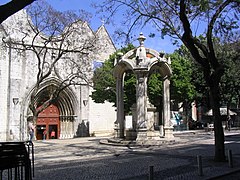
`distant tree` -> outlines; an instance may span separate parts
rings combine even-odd
[[[239,29],[239,10],[240,4],[239,0],[218,0],[210,1],[202,0],[198,1],[180,0],[181,1],[173,0],[105,0],[105,2],[100,4],[100,9],[106,12],[109,12],[109,17],[114,18],[114,14],[119,11],[126,17],[123,17],[123,26],[126,25],[127,30],[125,31],[128,38],[131,37],[131,33],[133,29],[140,28],[144,26],[152,26],[161,33],[163,37],[166,35],[171,36],[173,39],[182,41],[189,51],[196,62],[200,64],[205,82],[209,88],[211,102],[211,106],[213,110],[215,145],[215,154],[214,159],[217,161],[225,161],[224,135],[222,125],[220,111],[220,100],[221,98],[219,88],[220,81],[224,73],[224,66],[220,63],[220,59],[217,57],[214,45],[214,37],[219,37],[221,42],[226,41],[230,42],[235,40],[240,36],[236,36],[237,32],[236,30]],[[204,33],[206,41],[203,41],[194,34],[194,32],[199,32],[197,27],[201,27]]]
[[[32,52],[36,61],[36,78],[36,83],[31,92],[30,102],[29,107],[32,112],[33,118],[33,123],[35,124],[39,114],[50,105],[56,103],[61,92],[68,87],[73,85],[90,84],[91,82],[90,76],[92,71],[91,66],[91,58],[90,54],[96,49],[96,37],[86,34],[86,28],[89,28],[84,21],[80,20],[81,16],[87,16],[87,14],[78,15],[72,12],[59,12],[54,9],[44,1],[39,1],[28,8],[28,14],[31,17],[26,17],[27,24],[23,24],[24,28],[16,28],[9,24],[5,24],[11,28],[19,35],[13,39],[11,36],[3,38],[6,46],[10,47],[18,53],[23,54],[28,52]],[[44,83],[53,73],[60,81],[59,86],[52,86],[43,94],[41,98],[37,96]]]
[[[94,72],[93,83],[93,87],[94,91],[93,91],[91,96],[93,100],[97,103],[103,103],[106,101],[108,101],[116,104],[116,80],[113,74],[114,63],[117,58],[119,52],[123,53],[123,55],[135,47],[131,44],[126,47],[121,49],[109,57],[109,59],[105,61],[101,67],[97,68]],[[124,85],[124,101],[125,111],[127,114],[130,110],[130,108],[135,101],[135,88],[134,84],[136,80],[131,72],[126,72],[125,80]]]
[[[225,67],[225,72],[222,79],[221,78],[220,84],[221,100],[222,104],[227,106],[228,110],[232,104],[237,105],[237,107],[239,103],[240,91],[240,53],[239,49],[240,41],[237,42],[232,44],[225,44],[221,46],[219,44],[218,49],[218,56],[221,60]]]
[[[130,72],[126,72],[125,76],[124,87],[124,105],[125,113],[128,114],[131,112],[131,108],[136,102],[136,77],[133,73],[132,71],[128,71]]]
[[[162,108],[163,102],[162,98],[163,90],[162,78],[160,74],[158,73],[154,73],[150,75],[148,81],[148,89],[147,89],[149,100],[151,103],[152,104],[156,107],[159,112],[162,112]]]
[[[220,102],[221,106],[225,106],[229,107],[231,105],[237,106],[239,102],[240,87],[239,86],[240,82],[239,81],[240,74],[239,69],[240,62],[239,57],[239,42],[233,43],[227,43],[222,45],[219,41],[215,40],[215,45],[218,57],[221,64],[225,67],[225,71],[223,76],[221,79],[219,89],[220,87],[220,92],[221,98]],[[204,80],[203,73],[201,66],[195,62],[192,61],[191,70],[193,73],[191,80],[192,85],[195,86],[196,94],[195,99],[198,103],[198,105],[203,106],[210,108],[209,95],[209,88]],[[180,48],[175,51],[182,57],[184,57],[188,59],[192,59],[190,53],[186,47],[182,45]]]
[[[111,55],[109,59],[104,61],[104,62],[101,67],[96,68],[94,72],[93,81],[93,89],[94,89],[91,96],[95,103],[103,103],[106,101],[112,102],[116,103],[116,81],[113,75],[114,62],[116,57],[116,53],[112,55]]]
[[[193,79],[194,74],[193,70],[192,65],[193,64],[191,60],[185,56],[181,56],[176,50],[174,53],[170,55],[171,59],[171,67],[173,71],[173,74],[171,78],[171,86],[170,90],[171,92],[170,97],[171,95],[171,100],[175,100],[173,101],[178,104],[180,103],[182,104],[181,106],[184,110],[184,114],[185,118],[183,118],[183,119],[187,125],[188,124],[189,118],[189,111],[192,107],[191,106],[192,102],[196,99],[197,94],[196,89],[192,81]]]
[[[176,53],[182,58],[186,60],[187,64],[185,65],[188,73],[185,74],[187,74],[191,77],[186,77],[190,79],[189,83],[191,84],[190,87],[194,87],[194,92],[193,89],[190,91],[190,97],[192,98],[188,99],[192,101],[194,100],[195,101],[197,106],[205,106],[209,108],[210,104],[209,99],[209,89],[204,79],[202,68],[199,64],[195,61],[194,60],[186,46],[182,45],[177,49],[173,52]]]
[[[34,2],[35,1],[37,0],[11,0],[11,1],[7,3],[0,6],[0,24],[10,16],[27,6]]]
[[[192,61],[189,59],[182,57],[181,55],[176,52],[174,52],[174,53],[170,55],[171,59],[171,67],[173,70],[173,74],[171,78],[171,99],[174,99],[178,101],[176,102],[183,102],[187,100],[187,101],[192,102],[196,96],[196,93],[194,85],[192,83],[192,77],[194,74],[192,67]]]

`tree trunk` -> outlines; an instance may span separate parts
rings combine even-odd
[[[213,112],[214,126],[215,145],[215,155],[214,160],[220,162],[224,161],[226,160],[225,156],[224,139],[224,134],[223,130],[221,117],[220,112],[220,94],[219,90],[218,83],[213,83],[210,87],[211,100],[211,104]]]

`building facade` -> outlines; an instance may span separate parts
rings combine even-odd
[[[29,120],[33,116],[29,108],[30,98],[36,83],[37,71],[38,73],[36,56],[33,52],[26,50],[19,50],[7,44],[9,39],[17,39],[22,38],[19,32],[26,32],[31,33],[29,25],[27,13],[24,11],[20,11],[3,22],[0,26],[0,103],[0,141],[11,140],[27,140],[29,137]],[[113,133],[114,123],[116,120],[116,112],[112,103],[106,102],[103,104],[98,104],[94,103],[90,96],[93,90],[88,83],[81,83],[81,85],[74,86],[70,86],[64,89],[60,95],[56,103],[52,104],[46,109],[40,113],[34,128],[36,139],[51,138],[51,132],[55,130],[55,136],[52,138],[58,138],[60,139],[102,134],[105,133]],[[115,47],[107,31],[103,25],[95,32],[89,27],[87,23],[78,23],[76,29],[76,33],[72,33],[72,40],[76,42],[75,46],[79,46],[79,39],[91,37],[95,37],[98,41],[95,41],[95,51],[90,52],[86,58],[87,64],[82,65],[84,69],[90,69],[86,78],[91,79],[94,69],[94,62],[104,62],[110,55],[116,51]],[[60,85],[62,81],[58,74],[65,74],[70,69],[60,60],[58,63],[58,71],[52,73],[49,77],[45,79],[37,93],[37,98],[40,102],[52,88]],[[77,60],[81,58],[71,53],[62,57],[64,59]],[[48,54],[46,58],[51,58],[52,54]]]

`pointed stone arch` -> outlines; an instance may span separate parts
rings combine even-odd
[[[60,93],[58,99],[54,104],[58,109],[59,110],[60,126],[59,138],[70,138],[74,137],[75,131],[74,122],[80,110],[79,107],[80,107],[78,101],[77,102],[77,97],[73,90],[69,87],[67,87]],[[40,88],[36,96],[35,102],[36,101],[37,102],[44,98],[44,96],[48,95],[52,88],[57,87],[59,86],[61,82],[59,79],[53,77],[46,80],[42,83]],[[27,108],[27,118],[32,117],[31,113],[32,114],[29,108]],[[28,96],[28,105],[30,102],[30,96],[32,92],[33,91],[31,91]]]

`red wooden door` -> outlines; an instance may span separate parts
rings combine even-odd
[[[44,110],[38,115],[37,124],[37,130],[36,135],[38,140],[41,139],[43,139],[43,131],[46,129],[47,132],[46,139],[49,139],[50,137],[51,131],[55,131],[56,132],[55,139],[59,138],[60,132],[60,128],[59,111],[56,105],[51,105]]]

